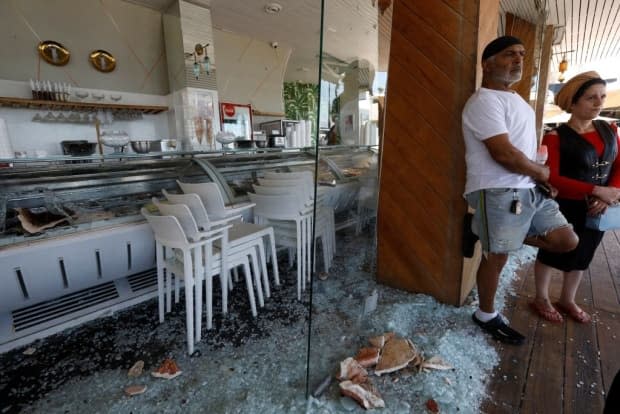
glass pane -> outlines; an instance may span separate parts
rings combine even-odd
[[[319,406],[328,406],[331,412],[348,412],[358,404],[340,396],[339,381],[332,378],[345,358],[354,356],[358,348],[364,343],[363,338],[381,327],[387,327],[387,319],[369,321],[378,311],[375,290],[376,244],[376,226],[379,160],[383,109],[387,76],[387,64],[391,19],[391,7],[382,12],[376,2],[346,2],[326,0],[324,7],[321,84],[319,108],[319,159],[332,169],[333,181],[319,179],[317,183],[317,208],[315,220],[315,277],[312,286],[312,301],[308,391],[310,395],[320,396]],[[333,222],[333,231],[328,225]]]

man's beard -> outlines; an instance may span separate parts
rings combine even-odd
[[[496,74],[495,79],[500,82],[506,84],[510,86],[520,81],[522,77],[522,71],[520,70],[517,72],[508,72],[507,74],[503,75],[497,75]]]

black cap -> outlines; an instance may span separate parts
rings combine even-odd
[[[501,36],[490,42],[484,49],[481,60],[483,61],[489,58],[507,48],[513,45],[518,44],[524,44],[521,40],[515,37],[511,36]]]

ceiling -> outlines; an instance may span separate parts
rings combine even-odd
[[[568,76],[591,62],[620,56],[620,0],[500,0],[500,21],[499,34],[504,32],[504,17],[507,12],[534,23],[544,23],[556,27],[553,47],[551,68],[558,68],[560,62],[565,56],[569,64]],[[294,49],[287,68],[286,80],[316,80],[317,74],[320,34],[321,0],[276,0],[282,7],[282,11],[275,15],[264,13],[264,6],[272,0],[189,0],[189,2],[212,9],[212,24],[218,29],[247,35],[269,42],[276,41],[290,46]],[[345,65],[356,59],[365,58],[376,67],[378,63],[378,45],[383,32],[381,23],[378,19],[377,0],[325,0],[324,47],[325,56],[333,62]],[[175,0],[124,0],[162,11]],[[553,71],[550,75],[551,83],[556,80],[558,74]],[[607,65],[613,69],[619,65]],[[605,73],[604,77],[615,77]]]
[[[255,1],[241,0],[189,0],[188,2],[211,9],[213,27],[220,30],[242,34],[267,42],[275,42],[292,47],[293,51],[288,63],[285,81],[296,80],[316,83],[318,79],[318,69],[320,49],[321,0],[275,0],[283,9],[277,14],[265,13],[265,6],[274,0]],[[374,68],[378,66],[378,34],[381,29],[378,17],[377,0],[325,0],[325,9],[323,50],[330,69],[334,70],[339,66],[345,66],[357,59],[365,59],[371,62]],[[124,0],[129,2],[161,11],[165,10],[175,0]]]
[[[500,11],[503,16],[507,11],[533,23],[542,21],[543,16],[546,25],[552,25],[556,28],[554,38],[551,68],[555,69],[551,74],[551,80],[555,81],[558,75],[557,70],[560,62],[564,57],[568,62],[567,78],[583,70],[590,69],[594,63],[620,57],[620,1],[616,0],[500,0]],[[600,73],[605,77],[618,77],[613,74],[616,65],[600,65],[610,70],[608,74]],[[505,33],[502,26],[499,33]]]

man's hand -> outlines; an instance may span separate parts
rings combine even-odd
[[[491,156],[496,162],[511,172],[528,176],[538,182],[545,183],[548,181],[550,172],[548,166],[536,163],[528,158],[525,154],[511,144],[509,140],[508,134],[501,134],[486,139],[483,141]]]

